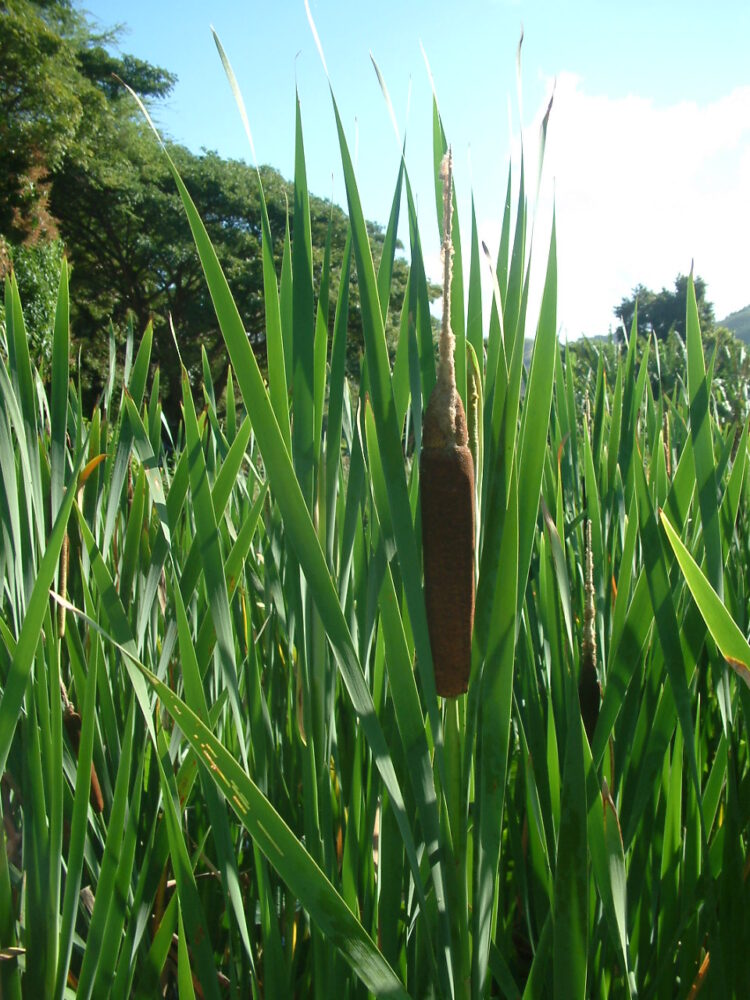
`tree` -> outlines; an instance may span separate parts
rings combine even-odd
[[[0,51],[0,230],[7,234],[26,229],[38,195],[35,176],[59,165],[68,147],[73,141],[83,114],[77,86],[77,69],[73,51],[47,22],[48,5],[18,0],[8,0],[0,9],[0,36],[4,39]]]
[[[176,79],[167,71],[129,55],[113,55],[110,49],[118,33],[97,34],[67,0],[12,0],[2,9],[6,40],[0,58],[0,107],[6,112],[5,145],[0,150],[0,177],[7,177],[6,190],[0,189],[0,237],[4,232],[8,258],[22,261],[13,247],[55,237],[59,231],[71,264],[71,313],[73,340],[80,350],[82,385],[90,402],[106,381],[110,321],[114,326],[116,343],[122,343],[130,314],[137,332],[154,322],[153,362],[160,365],[163,400],[168,418],[177,418],[181,395],[180,360],[198,385],[203,347],[210,358],[216,394],[220,398],[227,376],[226,354],[187,221],[164,156],[134,102],[118,80],[124,80],[145,99],[158,100],[168,94]],[[263,364],[265,319],[261,251],[261,215],[257,172],[243,162],[224,160],[215,153],[195,154],[171,142],[168,147],[199,209],[228,280],[253,347]],[[319,283],[329,227],[331,235],[330,303],[336,302],[348,222],[342,209],[311,196],[310,201],[314,280]],[[267,204],[275,259],[279,274],[289,205],[293,203],[293,186],[268,166],[260,170]],[[350,291],[348,365],[350,374],[358,378],[362,338],[357,281],[353,271]],[[396,259],[386,331],[390,344],[394,343],[409,272],[405,260]],[[376,265],[385,239],[381,227],[367,224]],[[169,326],[171,317],[180,351],[175,350]]]
[[[641,333],[654,333],[659,340],[665,340],[670,330],[674,329],[685,340],[685,322],[687,299],[688,276],[679,273],[675,280],[673,292],[663,287],[660,293],[655,293],[641,284],[637,285],[629,298],[623,298],[620,304],[613,310],[623,326],[618,329],[618,334],[622,339],[624,331],[629,336],[636,305],[638,309],[638,328]],[[714,326],[714,305],[706,300],[706,282],[700,277],[696,277],[694,281],[696,297],[701,328],[705,332]]]
[[[103,47],[115,41],[117,33],[95,34],[83,14],[74,9],[69,0],[6,0],[0,7],[0,120],[0,231],[18,243],[33,235],[41,222],[36,209],[44,205],[49,179],[69,162],[91,163],[102,119],[111,116],[124,91],[113,79],[113,72],[132,86],[145,98],[166,96],[176,78],[164,70],[130,56],[115,57]]]
[[[18,277],[19,292],[24,309],[24,317],[30,353],[41,373],[45,378],[51,358],[53,333],[61,267],[63,256],[63,244],[59,239],[15,246],[8,244],[0,236],[0,270],[9,270],[12,264]],[[5,303],[0,301],[0,329],[5,326]]]
[[[205,348],[212,363],[218,396],[224,389],[227,367],[223,343],[184,210],[162,151],[138,121],[116,123],[117,142],[112,134],[104,140],[107,153],[85,168],[72,164],[53,179],[51,206],[71,255],[75,337],[86,344],[84,382],[94,390],[103,382],[107,359],[106,339],[103,335],[110,318],[118,331],[124,329],[127,312],[134,312],[136,327],[142,329],[150,319],[155,323],[154,360],[160,365],[168,410],[175,416],[180,397],[179,362],[168,325],[170,316],[179,342],[181,359],[191,376],[200,373],[201,346]],[[232,290],[247,332],[256,348],[263,355],[265,322],[261,250],[261,212],[257,172],[242,162],[223,159],[213,152],[196,156],[181,146],[169,145],[170,152],[202,216]],[[312,197],[313,264],[319,277],[327,227],[331,226],[333,266],[340,267],[348,221],[341,210]],[[286,222],[287,204],[293,201],[293,187],[270,167],[261,168],[276,259],[280,267]]]
[[[624,298],[616,311],[626,329],[630,330],[636,298],[638,305],[638,335],[635,347],[637,366],[646,355],[653,398],[670,397],[687,387],[687,356],[685,336],[688,278],[678,274],[673,293],[664,289],[658,295],[641,285],[636,287],[631,298]],[[697,277],[695,287],[706,368],[713,373],[712,398],[717,418],[724,422],[739,424],[750,413],[750,358],[745,345],[726,328],[715,324],[713,305],[706,300],[706,283]],[[609,383],[613,381],[619,358],[628,347],[621,327],[617,339],[599,337],[592,341],[583,339],[573,342],[564,348],[564,358],[573,365],[578,392],[592,395],[600,355]]]

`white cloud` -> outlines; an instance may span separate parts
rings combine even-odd
[[[718,100],[702,104],[686,102],[660,107],[651,99],[635,96],[614,99],[587,93],[582,79],[566,72],[558,78],[549,129],[535,243],[537,271],[533,273],[529,318],[537,316],[554,199],[556,206],[558,250],[558,323],[570,337],[603,333],[615,322],[611,308],[639,282],[656,289],[671,285],[678,272],[687,273],[694,258],[696,272],[708,282],[708,296],[715,304],[717,318],[750,303],[750,87],[738,88]],[[528,182],[535,181],[538,128],[543,107],[525,137]],[[480,222],[480,235],[496,249],[500,225],[494,220]]]

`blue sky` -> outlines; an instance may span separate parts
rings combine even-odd
[[[407,164],[416,195],[428,261],[437,278],[439,254],[431,165],[431,88],[419,42],[428,56],[448,139],[453,144],[460,217],[466,245],[473,189],[480,234],[495,253],[509,156],[517,160],[520,147],[515,55],[521,24],[525,33],[522,70],[524,143],[529,163],[534,163],[539,117],[557,80],[535,233],[536,259],[543,266],[555,198],[560,266],[558,318],[563,336],[604,333],[614,321],[611,307],[639,281],[659,289],[691,266],[706,279],[719,317],[750,303],[750,73],[746,59],[750,37],[750,3],[744,2],[512,2],[505,0],[343,2],[339,0],[309,0],[350,144],[357,149],[357,175],[366,216],[386,222],[399,162],[399,147],[368,55],[372,50],[389,88],[400,130],[407,138]],[[172,70],[180,78],[171,97],[154,112],[157,121],[171,137],[195,149],[216,149],[221,155],[250,159],[249,148],[209,31],[212,23],[221,38],[243,91],[259,160],[293,175],[295,84],[300,94],[309,186],[314,193],[344,203],[343,181],[326,79],[301,0],[202,3],[191,0],[88,0],[86,8],[102,27],[124,24],[121,48]],[[538,296],[541,276],[535,273],[531,305]]]

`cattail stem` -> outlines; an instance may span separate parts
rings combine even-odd
[[[597,671],[596,614],[593,572],[592,528],[590,519],[586,515],[584,534],[584,552],[585,566],[584,589],[584,616],[580,679],[579,680],[579,701],[585,730],[590,743],[592,743],[600,709],[601,693]]]
[[[63,712],[63,720],[67,734],[77,761],[81,743],[81,732],[82,722],[81,717],[69,701]],[[89,787],[89,800],[94,811],[100,813],[104,811],[104,799],[96,770],[92,760],[91,765],[91,781]]]
[[[67,692],[62,680],[60,678],[60,688],[63,711],[63,722],[76,758],[78,760],[82,723],[81,716],[76,711],[68,696]],[[95,766],[92,760],[90,779],[90,802],[93,809],[98,813],[102,813],[104,806],[103,797]]]
[[[453,208],[452,191],[452,152],[450,148],[441,162],[440,174],[443,181],[443,239],[441,249],[441,255],[443,266],[443,313],[439,349],[439,372],[438,377],[445,385],[455,389],[455,364],[454,360],[455,340],[450,324],[452,272],[453,268],[452,223]]]
[[[60,578],[59,587],[60,593],[63,598],[67,598],[67,585],[69,565],[69,536],[67,530],[63,537],[60,567]],[[58,607],[58,636],[60,639],[64,638],[66,627],[66,609],[61,603]]]

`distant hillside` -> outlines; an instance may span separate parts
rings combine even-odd
[[[726,327],[734,333],[737,338],[750,345],[750,304],[742,309],[732,313],[720,321],[718,325]]]

